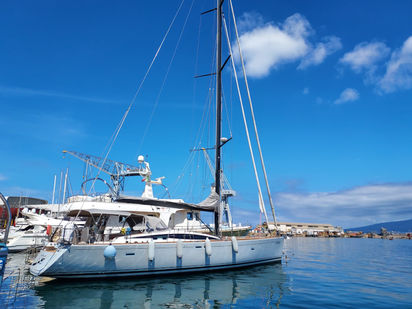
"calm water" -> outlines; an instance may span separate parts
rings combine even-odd
[[[98,281],[68,282],[53,281],[42,283],[33,280],[31,276],[19,270],[25,257],[21,254],[13,255],[6,271],[5,278],[0,291],[0,304],[2,308],[167,308],[333,308],[412,308],[412,241],[408,240],[295,238],[285,241],[285,258],[283,263],[240,270],[200,275],[192,275],[154,279],[130,279]]]

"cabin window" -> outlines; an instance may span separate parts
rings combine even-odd
[[[187,215],[187,220],[193,220],[193,213],[192,212],[188,212]]]
[[[144,227],[144,217],[142,216],[130,216],[126,218],[126,221],[131,228],[135,230],[138,229],[142,229],[140,228]]]

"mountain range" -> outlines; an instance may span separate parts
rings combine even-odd
[[[380,231],[382,227],[386,229],[389,232],[412,233],[412,219],[401,221],[385,222],[371,225],[353,228],[349,228],[344,230],[347,231],[361,231],[365,233],[380,233]]]

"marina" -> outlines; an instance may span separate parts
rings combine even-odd
[[[168,276],[161,278],[152,278],[75,281],[47,281],[31,276],[27,269],[23,270],[25,255],[21,253],[11,254],[7,269],[0,290],[0,298],[3,308],[124,308],[172,308],[176,307],[193,308],[225,308],[229,307],[242,308],[302,308],[308,305],[320,307],[349,308],[361,307],[376,308],[386,308],[390,306],[398,308],[409,308],[412,301],[411,293],[412,283],[410,279],[412,268],[409,262],[412,256],[412,242],[407,240],[354,239],[340,238],[292,238],[285,241],[284,259],[282,263],[255,267],[234,271],[214,272],[203,274],[186,274],[182,276]]]
[[[379,2],[315,4],[219,0],[201,1],[191,0],[113,3],[47,2],[37,4],[7,2],[0,5],[0,35],[4,40],[4,55],[0,55],[0,103],[5,102],[0,120],[1,139],[0,164],[0,308],[377,308],[412,308],[412,197],[410,132],[412,111],[409,105],[412,86],[412,37],[407,3],[385,6]],[[387,25],[386,9],[399,19]],[[370,28],[364,17],[380,21]]]

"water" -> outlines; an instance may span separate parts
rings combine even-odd
[[[250,268],[242,270],[214,273],[167,277],[158,279],[130,279],[95,281],[65,282],[54,281],[46,282],[39,282],[20,270],[20,276],[18,271],[24,261],[24,255],[20,254],[13,255],[7,266],[5,278],[0,290],[0,304],[5,308],[172,308],[389,308],[412,308],[412,240],[350,239],[294,238],[285,241],[285,257],[282,264],[275,264]]]

